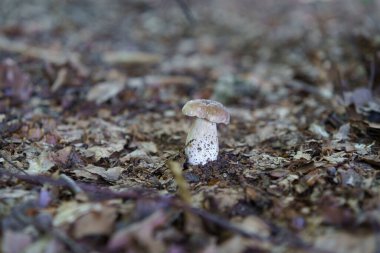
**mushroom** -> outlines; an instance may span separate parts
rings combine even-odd
[[[203,99],[195,99],[187,102],[182,109],[182,113],[188,116],[197,117],[193,123],[187,136],[186,143],[185,153],[187,157],[189,164],[194,165],[203,165],[210,161],[214,161],[217,159],[219,150],[217,131],[216,123],[228,124],[230,120],[230,114],[222,104],[215,101]]]

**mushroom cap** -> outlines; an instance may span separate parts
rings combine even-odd
[[[188,101],[182,108],[182,113],[188,116],[201,118],[209,121],[214,123],[218,123],[229,124],[230,120],[230,114],[224,106],[220,103],[216,101],[204,99],[197,99]]]

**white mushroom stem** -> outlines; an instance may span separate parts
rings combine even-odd
[[[219,149],[216,123],[211,122],[203,119],[197,118],[193,123],[191,127],[186,140],[186,144],[185,153],[188,159],[188,162],[192,165],[203,165],[210,161],[217,160]]]

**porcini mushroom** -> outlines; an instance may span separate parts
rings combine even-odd
[[[214,161],[217,160],[219,149],[217,130],[216,124],[222,123],[224,124],[228,124],[230,120],[230,114],[222,104],[215,101],[203,99],[195,99],[187,102],[182,109],[182,113],[188,116],[197,117],[193,123],[187,136],[185,151],[189,164],[194,165],[203,165],[210,161]]]

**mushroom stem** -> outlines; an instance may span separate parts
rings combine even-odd
[[[196,165],[200,164],[203,165],[210,161],[217,160],[218,153],[219,151],[218,140],[216,123],[210,122],[210,121],[198,118],[193,123],[191,127],[186,140],[186,144],[185,153],[188,159],[188,162],[192,165]]]

